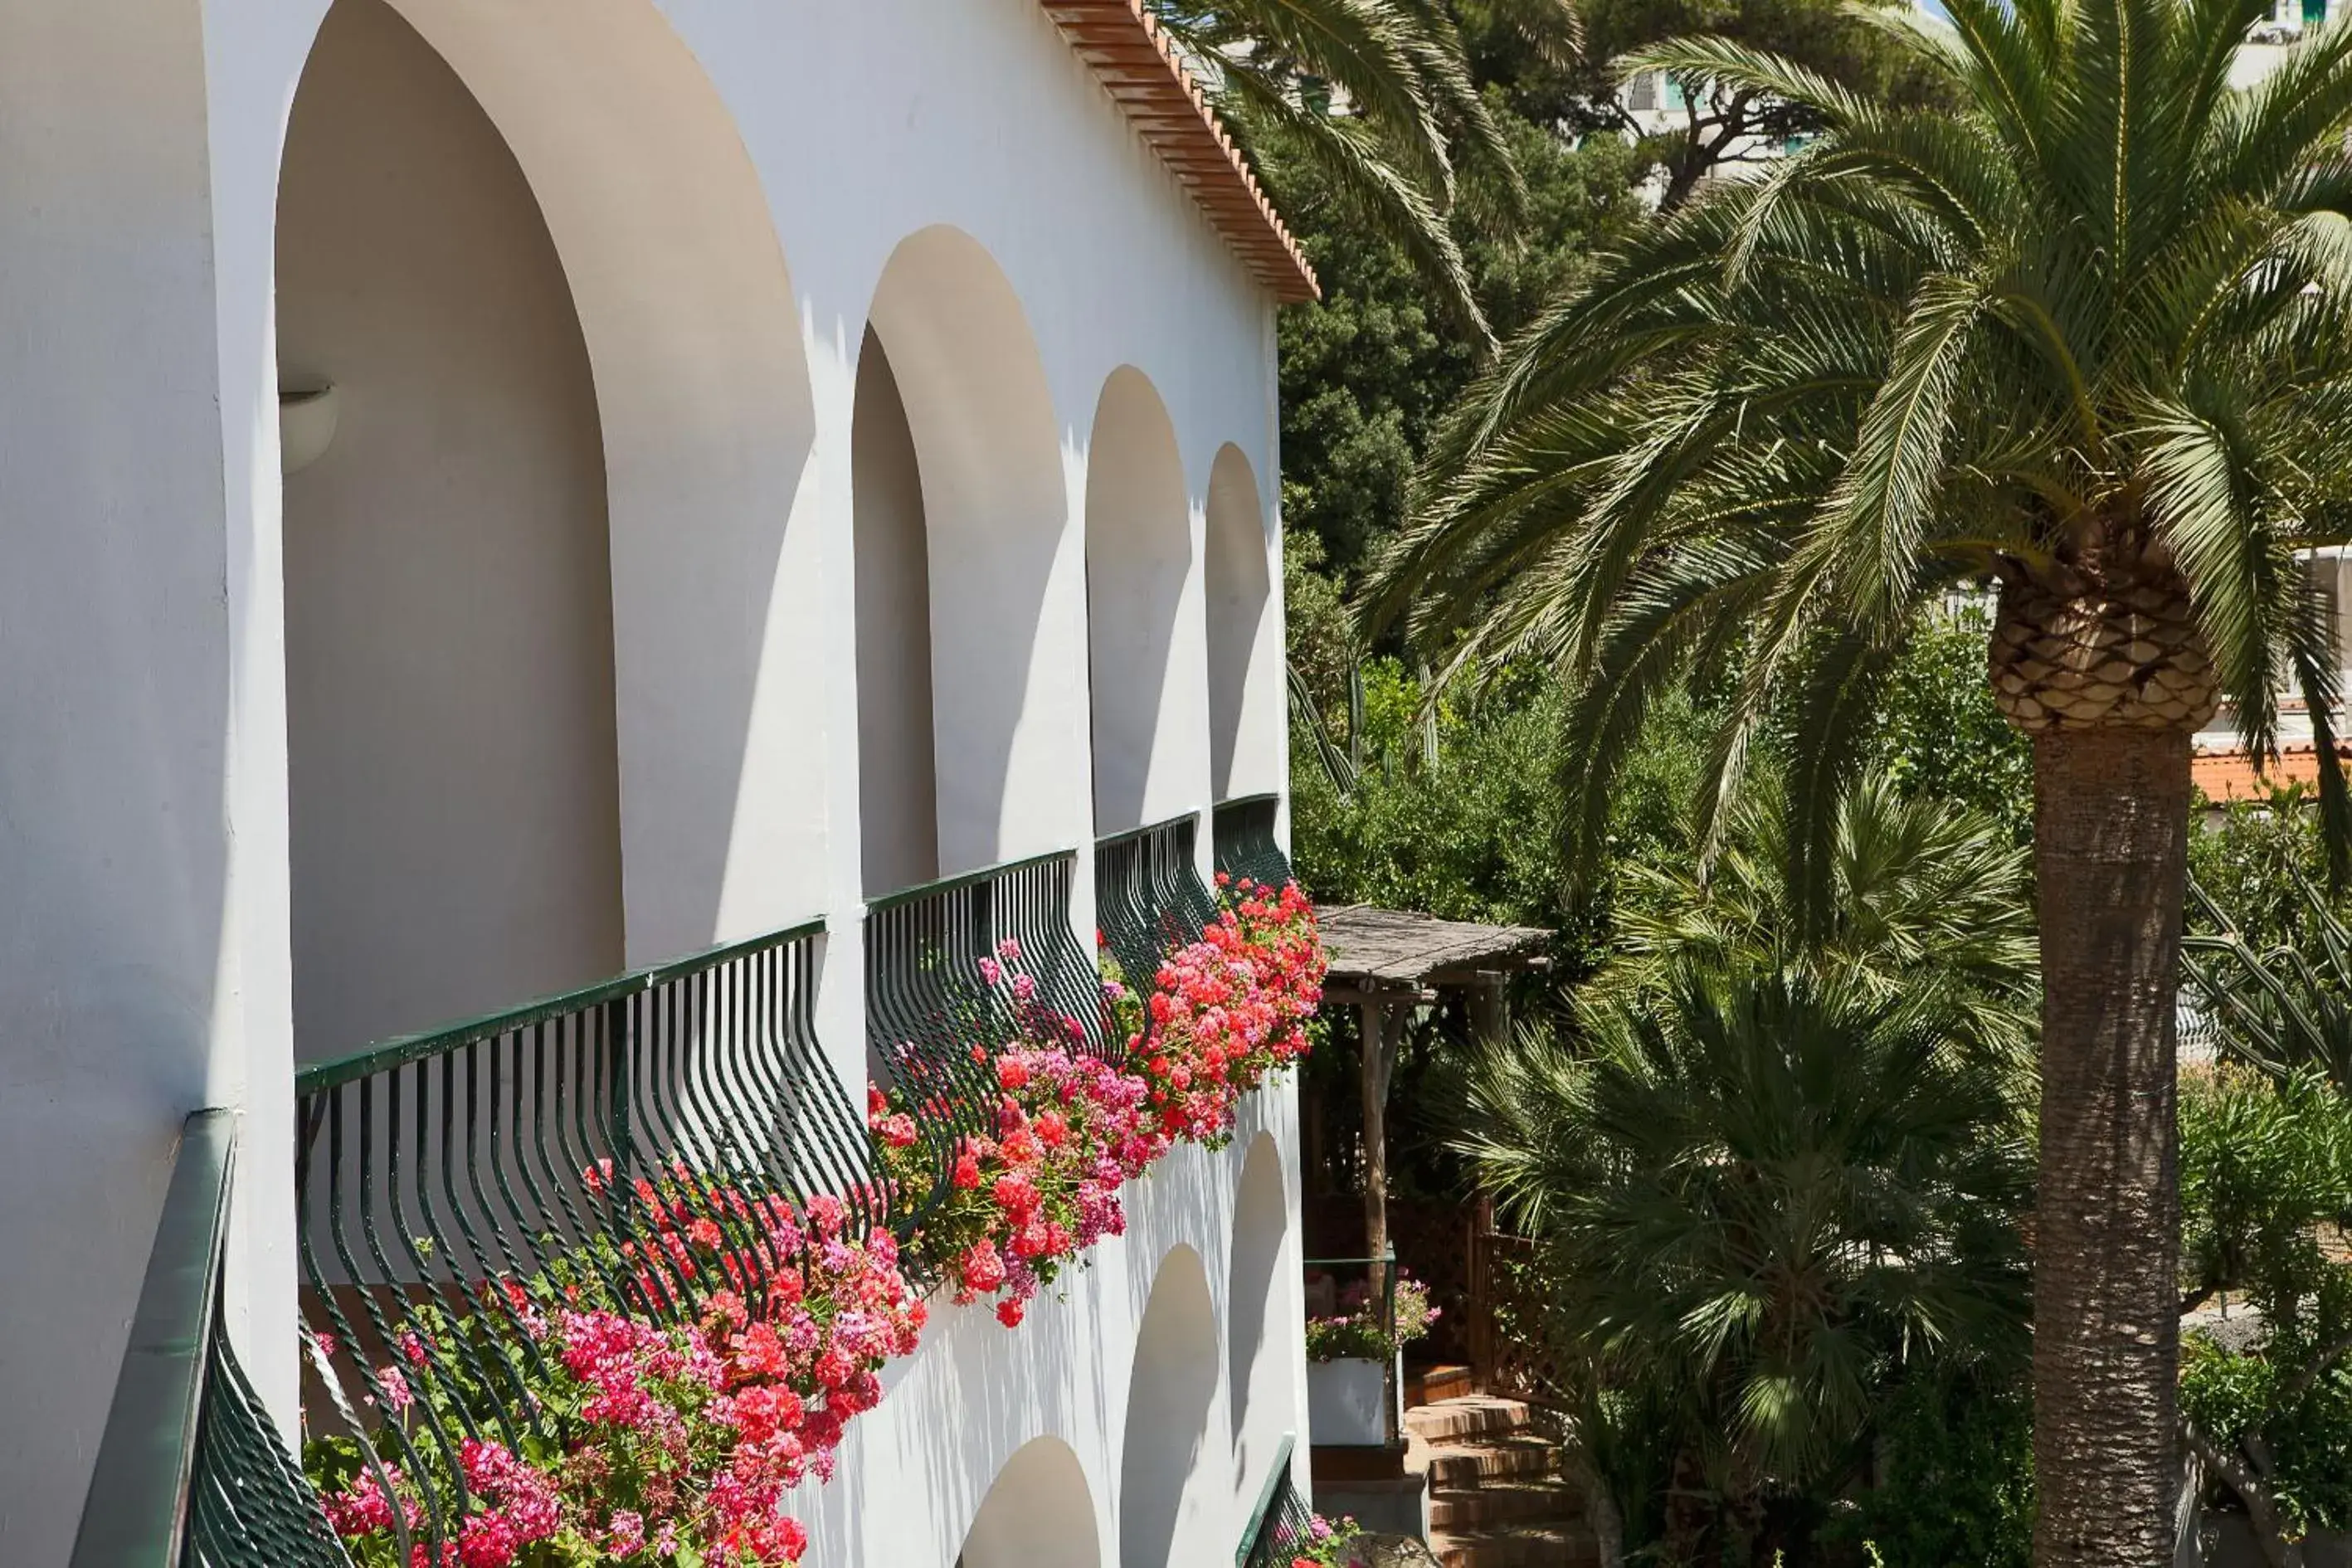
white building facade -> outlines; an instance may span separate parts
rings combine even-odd
[[[868,900],[1034,856],[1074,855],[1063,919],[1080,942],[1094,931],[1097,841],[1187,820],[1201,875],[1213,866],[1218,806],[1285,795],[1275,310],[1315,288],[1288,236],[1123,0],[0,0],[0,487],[16,569],[0,577],[0,1239],[16,1261],[0,1290],[0,1560],[19,1568],[68,1562],[186,1115],[214,1106],[238,1116],[220,1310],[280,1433],[299,1426],[295,1071],[385,1038],[803,922],[823,921],[812,1022],[848,1103],[866,1091]],[[945,1305],[805,1510],[823,1568],[1166,1568],[1227,1560],[1304,1410],[1296,1103],[1281,1086],[1253,1096],[1230,1150],[1179,1152],[1129,1191],[1130,1226],[1019,1331]]]

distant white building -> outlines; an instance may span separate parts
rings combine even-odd
[[[632,998],[677,994],[648,966],[781,931],[771,969],[709,960],[711,1018],[788,1035],[822,1069],[759,1079],[786,1154],[809,1108],[865,1106],[878,997],[925,972],[874,937],[886,908],[960,963],[961,940],[1024,921],[1089,956],[1099,840],[1150,828],[1204,878],[1233,834],[1269,849],[1286,819],[1275,312],[1313,277],[1195,89],[1125,0],[0,0],[0,1556],[11,1568],[69,1560],[173,1169],[184,1117],[221,1107],[237,1118],[219,1321],[278,1434],[324,1397],[297,1363],[297,1317],[370,1271],[367,1259],[319,1262],[322,1208],[298,1212],[297,1161],[320,1184],[354,1149],[331,1149],[296,1073],[402,1033],[622,975],[611,998],[489,1029],[604,1049]],[[1306,1487],[1296,1108],[1287,1088],[1247,1106],[1229,1151],[1180,1152],[1129,1194],[1131,1226],[1018,1333],[942,1301],[924,1347],[853,1431],[808,1516],[821,1568],[1181,1568],[1229,1561],[1292,1432]],[[413,1161],[370,1196],[383,1247],[482,1197]],[[503,1115],[574,1109],[483,1079]],[[719,1139],[717,1110],[681,1112],[689,1138]],[[117,1475],[92,1507],[152,1502]],[[433,1220],[394,1212],[445,1180]]]

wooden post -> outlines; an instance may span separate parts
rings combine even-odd
[[[1363,1051],[1361,1085],[1365,1179],[1366,1257],[1377,1259],[1386,1256],[1389,1247],[1385,1134],[1385,1110],[1391,1075],[1402,1036],[1406,1015],[1412,1004],[1411,992],[1402,999],[1368,992],[1359,1004],[1362,1024]]]
[[[1480,973],[1474,978],[1467,990],[1467,1009],[1474,1037],[1480,1044],[1500,1044],[1507,1039],[1509,1022],[1504,976],[1497,973]]]

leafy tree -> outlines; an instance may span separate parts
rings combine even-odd
[[[1985,680],[1991,622],[1990,609],[1970,604],[1949,612],[1939,606],[1927,611],[1889,675],[1868,752],[1868,766],[1883,771],[1904,795],[1922,795],[1970,806],[1997,821],[2021,845],[2029,840],[2033,800],[2032,748],[2028,739],[2003,718]]]
[[[1286,526],[1294,539],[1309,534],[1321,543],[1327,572],[1352,582],[1370,554],[1404,524],[1414,474],[1443,415],[1484,368],[1488,345],[1433,301],[1423,270],[1410,252],[1364,218],[1346,190],[1308,162],[1282,156],[1283,140],[1265,140],[1280,174],[1282,205],[1324,287],[1321,302],[1286,310],[1278,319]],[[1578,149],[1499,108],[1495,114],[1525,187],[1525,220],[1511,237],[1499,237],[1465,219],[1455,222],[1472,290],[1502,331],[1516,331],[1532,320],[1550,297],[1585,274],[1596,252],[1635,233],[1643,216],[1632,188],[1633,159],[1622,142],[1602,139]]]
[[[2273,1568],[2300,1568],[2307,1531],[2352,1527],[2352,1270],[2323,1238],[2352,1213],[2352,1104],[2315,1068],[2296,1068],[2273,1077],[2223,1064],[2188,1074],[2182,1094],[2183,1194],[2188,1236],[2185,1311],[2222,1291],[2237,1292],[2241,1309],[2235,1330],[2226,1319],[2204,1325],[2187,1341],[2182,1388],[2184,1431],[2189,1446],[2223,1494],[2243,1510]]]
[[[1600,879],[1591,897],[1570,910],[1558,837],[1538,826],[1558,821],[1565,702],[1555,685],[1537,674],[1503,685],[1475,700],[1447,701],[1437,709],[1435,754],[1427,754],[1422,734],[1424,688],[1393,658],[1374,658],[1362,665],[1365,766],[1352,791],[1341,794],[1319,766],[1307,724],[1293,724],[1294,854],[1309,891],[1326,902],[1370,902],[1458,919],[1548,927],[1563,933],[1554,954],[1561,979],[1588,973],[1605,954],[1622,889],[1614,877]],[[1686,699],[1662,704],[1622,781],[1610,827],[1612,864],[1689,861],[1686,803],[1703,762],[1703,720]]]
[[[2324,887],[2327,879],[2326,855],[2310,793],[2298,784],[2283,787],[2266,800],[2236,800],[2210,812],[2189,839],[2189,867],[2192,884],[2207,896],[2192,900],[2187,915],[2190,931],[2206,936],[2234,929],[2255,947],[2302,946],[2310,931],[2305,921],[2315,887]],[[2346,914],[2345,899],[2337,895],[2322,900],[2322,907]]]
[[[1824,1536],[1856,1556],[1885,1568],[2023,1568],[2030,1562],[2033,1494],[2031,1455],[2031,1401],[2023,1378],[1985,1369],[1901,1379],[1886,1395],[1877,1425],[1877,1452],[1870,1484],[1853,1498],[1853,1510],[1833,1520]]]
[[[1769,1564],[1783,1551],[1802,1561],[1833,1500],[1866,1472],[1881,1397],[1903,1373],[1961,1368],[2021,1348],[2025,1268],[2015,1219],[2026,1202],[2025,1142],[2000,1071],[1974,1058],[1958,1018],[1880,999],[1802,972],[1699,969],[1678,969],[1653,999],[1615,994],[1585,1015],[1582,1042],[1539,1031],[1478,1056],[1468,1079],[1469,1114],[1456,1145],[1536,1242],[1549,1297],[1544,1332],[1574,1402],[1602,1417],[1583,1463],[1615,1481],[1628,1547],[1650,1545],[1664,1562]]]
[[[1770,51],[1827,79],[1875,97],[1916,100],[1933,90],[1932,80],[1904,51],[1840,0],[1578,0],[1583,47],[1567,60],[1534,48],[1503,6],[1464,0],[1458,9],[1474,70],[1485,79],[1509,81],[1511,106],[1530,120],[1580,134],[1601,133],[1642,142],[1643,163],[1663,174],[1661,205],[1668,211],[1682,205],[1706,178],[1727,163],[1769,155],[1788,140],[1821,131],[1824,118],[1808,102],[1745,84],[1685,73],[1680,124],[1667,133],[1645,138],[1622,89],[1622,58],[1666,40],[1704,33]],[[1908,0],[1867,0],[1889,11],[1907,5]]]
[[[1516,217],[1524,197],[1503,136],[1470,74],[1456,24],[1440,0],[1150,0],[1151,13],[1181,50],[1207,68],[1221,106],[1265,162],[1265,174],[1286,198],[1293,178],[1312,174],[1346,201],[1365,225],[1410,257],[1421,276],[1473,340],[1491,347],[1489,331],[1446,214],[1456,201],[1458,164],[1466,159],[1497,182],[1503,210]],[[1573,16],[1559,0],[1498,0],[1498,13],[1521,37],[1546,50],[1564,55],[1573,33]]]
[[[1947,0],[1954,26],[1887,22],[1946,103],[1913,110],[1731,40],[1696,38],[1643,50],[1631,61],[1812,107],[1822,134],[1760,182],[1723,182],[1671,217],[1528,334],[1450,430],[1426,513],[1385,557],[1371,605],[1376,625],[1405,612],[1422,645],[1490,669],[1545,659],[1575,686],[1570,815],[1584,864],[1601,832],[1611,778],[1649,702],[1687,667],[1738,666],[1713,753],[1701,842],[1712,847],[1756,737],[1785,694],[1794,705],[1790,850],[1817,909],[1839,800],[1864,761],[1886,679],[1926,604],[1990,574],[2001,582],[1991,665],[2000,710],[2033,738],[2043,1004],[2035,1368],[2039,1564],[2156,1563],[2171,1552],[2177,1339],[2170,1327],[2178,1254],[2174,1007],[2189,797],[2189,740],[2227,692],[2250,747],[2272,749],[2277,689],[2291,674],[2313,713],[2328,839],[2342,846],[2348,812],[2330,720],[2338,688],[2326,606],[2294,564],[2296,546],[2344,538],[2352,494],[2352,26],[2316,31],[2255,87],[2231,86],[2231,61],[2261,0]]]

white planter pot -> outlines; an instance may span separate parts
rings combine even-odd
[[[1401,1373],[1392,1386],[1381,1362],[1368,1359],[1339,1359],[1307,1364],[1309,1440],[1314,1446],[1383,1446],[1388,1442],[1392,1415],[1401,1421],[1401,1414],[1389,1410],[1390,1387],[1402,1388]]]

